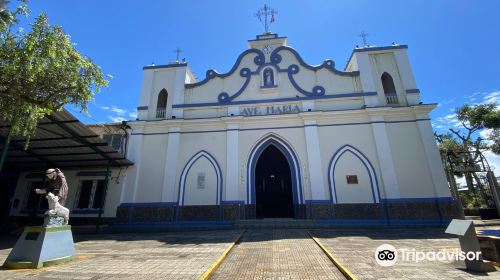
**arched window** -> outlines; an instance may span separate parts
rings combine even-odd
[[[391,75],[386,72],[384,72],[381,77],[381,80],[384,91],[386,98],[387,104],[399,104],[393,80],[391,76]]]
[[[159,118],[164,118],[166,113],[167,102],[168,98],[168,94],[166,90],[164,89],[162,89],[158,95],[157,108],[156,117]]]
[[[269,68],[264,69],[262,76],[263,82],[263,87],[275,87],[276,85],[275,86],[274,72],[272,68],[268,67]]]

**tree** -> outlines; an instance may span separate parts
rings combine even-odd
[[[13,18],[2,20],[1,24],[5,24],[0,33],[0,120],[9,124],[10,128],[4,142],[4,147],[0,161],[0,171],[7,152],[7,148],[11,137],[20,135],[26,139],[26,148],[39,120],[55,111],[61,110],[63,106],[70,103],[74,104],[83,111],[87,111],[87,104],[103,86],[107,86],[108,82],[101,70],[92,60],[78,52],[60,26],[51,26],[48,22],[48,17],[43,13],[36,18],[29,32],[13,32],[19,15],[24,9],[19,7],[13,12],[8,12]]]
[[[436,134],[439,144],[441,155],[444,160],[451,159],[451,161],[457,163],[446,167],[453,169],[455,176],[464,176],[470,193],[475,193],[473,185],[474,180],[481,191],[481,197],[486,198],[486,193],[480,178],[475,172],[457,172],[458,164],[473,169],[482,156],[482,151],[490,149],[495,152],[495,148],[500,152],[500,112],[494,103],[488,104],[481,104],[473,106],[465,105],[456,109],[457,118],[461,124],[461,129],[449,128],[452,134],[438,135]],[[493,144],[485,142],[482,138],[477,136],[477,133],[485,129],[491,129],[492,131],[488,138]]]

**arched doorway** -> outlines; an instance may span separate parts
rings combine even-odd
[[[280,149],[273,145],[269,145],[260,155],[256,163],[255,176],[256,214],[258,218],[281,218],[294,216],[293,197],[292,175],[289,162]]]

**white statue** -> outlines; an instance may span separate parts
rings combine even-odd
[[[59,197],[50,192],[49,192],[46,197],[48,201],[49,209],[44,213],[47,215],[54,215],[65,218],[64,219],[64,225],[68,225],[69,215],[69,209],[62,206],[59,202]]]

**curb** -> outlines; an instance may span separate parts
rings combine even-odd
[[[321,242],[308,231],[309,235],[322,250],[332,262],[347,279],[352,280],[357,280],[356,276],[355,276],[334,257],[322,244]]]
[[[222,254],[204,273],[204,274],[200,276],[199,280],[204,280],[209,279],[210,276],[226,257],[230,251],[240,239],[246,231],[245,229],[232,243]]]

